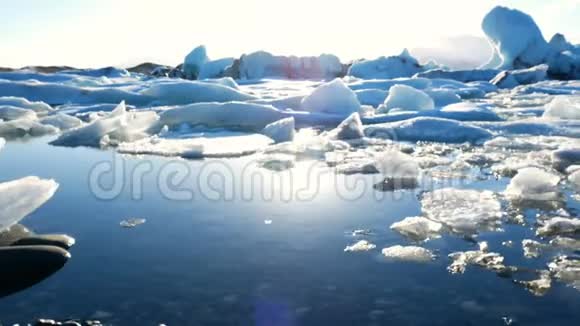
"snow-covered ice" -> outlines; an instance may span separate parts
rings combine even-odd
[[[365,240],[362,240],[352,245],[347,246],[344,250],[344,252],[358,252],[374,250],[377,246]]]
[[[544,222],[542,226],[538,228],[536,232],[538,236],[550,236],[568,234],[573,234],[580,231],[580,219],[576,218],[558,217],[554,217]]]
[[[566,119],[571,119],[580,120],[580,96],[556,96],[546,107],[543,117],[549,118]]]
[[[392,224],[390,228],[398,232],[404,236],[412,240],[417,241],[423,241],[431,239],[440,237],[440,233],[444,226],[440,223],[432,221],[424,217],[408,217],[401,221]]]

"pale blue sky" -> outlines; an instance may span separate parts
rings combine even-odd
[[[398,53],[404,47],[436,47],[441,39],[461,35],[482,35],[480,24],[483,17],[494,5],[501,4],[520,9],[532,15],[548,39],[556,32],[561,32],[574,42],[580,42],[580,0],[474,0],[435,0],[353,0],[333,1],[309,0],[101,0],[0,0],[0,66],[51,65],[95,66],[132,64],[144,61],[152,61],[174,65],[180,62],[190,49],[199,44],[207,45],[210,57],[238,56],[243,53],[263,49],[279,54],[316,55],[324,52],[336,54],[345,60],[362,57],[373,57]]]

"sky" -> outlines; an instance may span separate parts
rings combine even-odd
[[[403,48],[436,48],[448,43],[447,39],[465,36],[484,36],[481,30],[481,22],[485,14],[496,5],[504,5],[522,10],[533,16],[548,40],[556,32],[561,32],[575,43],[580,43],[580,0],[437,0],[242,0],[0,0],[0,66],[15,67],[30,65],[67,65],[79,67],[126,66],[148,61],[172,65],[180,63],[189,51],[200,44],[207,45],[209,58],[235,57],[257,50],[266,50],[276,54],[313,55],[332,53],[338,55],[343,61],[360,58],[369,58],[400,53]]]

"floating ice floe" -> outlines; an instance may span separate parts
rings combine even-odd
[[[51,198],[59,186],[54,180],[46,180],[35,177],[27,177],[18,180],[0,183],[0,231],[5,230],[18,222],[25,217],[33,212]]]
[[[361,106],[355,93],[348,87],[344,83],[341,79],[337,78],[332,81],[321,85],[315,89],[312,93],[304,98],[301,103],[301,108],[305,111],[341,115],[346,116],[359,111]]]
[[[428,219],[441,223],[454,232],[462,234],[473,234],[480,230],[492,230],[497,228],[503,216],[500,203],[492,192],[488,191],[483,191],[449,188],[445,188],[426,193],[423,196],[421,203],[422,211]]]
[[[360,252],[373,250],[377,246],[365,240],[362,240],[358,242],[352,245],[347,246],[344,250],[344,252]]]
[[[522,246],[524,253],[524,257],[529,258],[538,258],[541,254],[542,250],[547,246],[537,241],[528,239],[524,239],[522,242]]]
[[[554,239],[550,240],[549,244],[554,247],[559,248],[574,250],[580,250],[580,240],[578,239],[568,237],[560,236],[556,236]]]
[[[558,176],[547,172],[541,169],[533,167],[530,167],[519,170],[515,177],[511,181],[504,193],[510,200],[548,201],[560,200],[560,193],[558,188],[558,184],[560,180]]]
[[[261,133],[273,139],[277,143],[288,142],[294,140],[295,130],[295,121],[293,117],[285,118],[269,124],[264,127]]]
[[[537,229],[536,234],[539,236],[549,236],[567,234],[572,234],[580,231],[580,219],[576,218],[558,217],[554,217],[544,222],[542,226]]]
[[[120,226],[124,228],[133,228],[143,224],[146,223],[146,219],[140,218],[130,218],[120,222]]]
[[[408,217],[403,220],[392,224],[390,228],[398,232],[404,236],[412,240],[417,241],[425,241],[431,239],[440,237],[440,234],[444,226],[440,223],[432,221],[424,217]]]
[[[403,246],[397,245],[382,249],[382,255],[389,259],[395,260],[415,262],[427,262],[431,261],[435,259],[435,255],[429,250],[425,248],[416,246]]]
[[[580,119],[580,96],[556,96],[546,107],[543,117],[548,118],[569,119],[573,119],[577,120]]]
[[[577,170],[569,175],[568,177],[568,181],[577,189],[575,190],[580,190],[580,170]]]
[[[240,102],[230,102],[226,103],[198,103],[174,108],[161,112],[159,123],[170,127],[179,126],[185,123],[193,126],[200,125],[210,128],[230,128],[254,131],[261,131],[268,125],[287,117],[284,113],[269,105],[264,105]]]
[[[417,178],[420,173],[420,169],[415,158],[398,150],[387,150],[376,155],[375,159],[377,168],[383,176],[390,178]]]
[[[50,144],[58,146],[68,146],[73,147],[80,146],[99,147],[111,145],[116,145],[122,142],[129,142],[144,138],[149,136],[149,130],[157,125],[158,115],[154,112],[150,111],[138,112],[127,112],[124,102],[121,102],[107,117],[97,120],[87,125],[67,131],[62,134]]]
[[[504,273],[509,267],[504,266],[504,257],[497,253],[489,252],[488,249],[487,243],[484,242],[479,244],[480,248],[477,250],[451,253],[449,256],[453,261],[448,268],[448,271],[453,274],[462,274],[465,272],[467,265],[475,265],[500,273]]]
[[[548,265],[550,271],[555,278],[562,282],[569,284],[576,289],[580,291],[580,258],[576,257],[568,256],[561,256],[558,257]]]
[[[385,100],[384,104],[380,106],[377,110],[378,113],[386,113],[393,109],[398,109],[404,111],[413,111],[432,110],[435,108],[435,104],[433,100],[429,95],[422,91],[409,86],[404,85],[396,85],[390,88],[388,97]]]
[[[475,143],[482,142],[492,137],[492,135],[489,131],[471,124],[448,119],[425,117],[421,117],[402,121],[373,125],[365,126],[365,136],[402,141],[426,141],[455,143],[470,142]]]
[[[40,136],[57,133],[59,129],[53,126],[49,125],[45,125],[36,120],[28,119],[16,119],[18,120],[4,121],[0,121],[0,136],[8,138],[15,138],[27,136]]]
[[[539,277],[536,279],[530,281],[526,281],[514,280],[515,283],[521,285],[534,295],[537,296],[542,296],[546,294],[551,288],[552,284],[552,278],[549,271],[539,271]]]
[[[166,138],[155,136],[145,138],[135,141],[128,141],[120,143],[117,149],[120,153],[139,155],[155,155],[172,157],[173,156],[193,159],[207,157],[215,158],[236,157],[252,154],[265,148],[273,143],[272,139],[266,136],[258,134],[251,134],[235,132],[208,132],[201,136],[189,138]]]

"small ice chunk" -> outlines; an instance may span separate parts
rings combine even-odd
[[[445,225],[455,232],[462,234],[473,234],[480,230],[486,230],[498,228],[502,215],[501,205],[492,192],[488,191],[482,191],[463,189],[445,188],[432,191],[434,192],[425,193],[421,201],[422,209],[427,218]]]
[[[342,140],[346,140],[359,139],[364,137],[363,125],[361,121],[359,113],[355,112],[343,121],[338,127],[334,129],[329,132],[329,136],[333,139]]]
[[[503,264],[504,257],[497,253],[488,252],[488,247],[486,242],[480,244],[480,250],[451,253],[449,256],[453,261],[451,265],[448,267],[448,271],[453,274],[462,274],[465,272],[467,265],[476,265],[493,271],[500,272],[505,271],[507,267]]]
[[[293,140],[295,135],[295,122],[293,117],[285,118],[269,124],[262,130],[262,133],[272,139],[277,143],[288,142]]]
[[[376,166],[374,160],[370,159],[359,159],[357,160],[350,160],[336,165],[336,173],[341,174],[349,175],[358,174],[373,174],[380,173]]]
[[[414,157],[397,150],[388,150],[378,154],[375,158],[377,167],[383,176],[395,178],[417,178],[421,172],[419,166]]]
[[[57,133],[60,130],[50,125],[45,125],[41,124],[38,120],[24,119],[20,119],[9,121],[2,121],[0,118],[0,135],[9,138],[14,138],[23,137],[28,135],[33,136],[40,136]]]
[[[377,109],[377,113],[386,113],[392,109],[399,109],[407,111],[416,111],[431,110],[435,107],[433,99],[426,93],[413,87],[401,84],[397,84],[390,88],[388,97],[385,100],[384,104]]]
[[[4,138],[0,137],[0,150],[3,148],[6,142]]]
[[[537,229],[536,234],[543,237],[548,236],[574,233],[580,230],[580,219],[576,218],[554,217],[544,222],[542,226]]]
[[[541,254],[542,251],[545,247],[545,245],[539,242],[532,240],[528,239],[524,239],[522,242],[522,246],[524,253],[524,257],[529,258],[538,258]]]
[[[59,186],[54,180],[46,180],[35,177],[28,177],[17,180],[8,182],[0,183],[0,232],[19,222],[22,219],[33,212],[51,198]]]
[[[553,200],[558,200],[560,197],[558,186],[560,179],[558,176],[547,172],[541,169],[533,167],[520,169],[515,177],[511,181],[505,191],[505,195],[512,200],[552,201]]]
[[[543,115],[544,118],[568,119],[573,120],[580,120],[580,98],[577,96],[556,96],[546,107],[546,109]]]
[[[143,224],[146,222],[146,219],[140,218],[130,218],[120,222],[120,226],[124,228],[133,228]]]
[[[355,112],[359,112],[361,105],[354,91],[347,87],[341,79],[337,78],[332,81],[321,85],[315,89],[312,93],[304,98],[301,103],[301,108],[306,111],[342,115],[346,116]]]
[[[408,217],[403,220],[392,224],[390,228],[398,232],[404,236],[411,239],[415,241],[423,241],[431,239],[440,237],[440,232],[442,231],[443,225],[440,223],[432,221],[424,217]]]
[[[358,252],[374,250],[377,246],[365,240],[362,240],[352,245],[348,246],[344,249],[344,252]]]
[[[415,246],[403,246],[397,245],[382,249],[382,255],[390,259],[396,260],[416,262],[427,262],[431,261],[436,258],[433,253],[429,250],[421,247]]]

